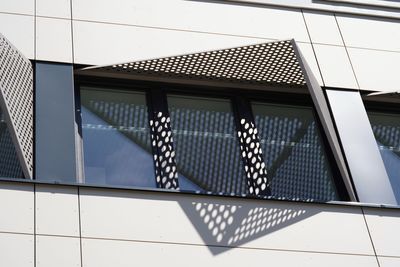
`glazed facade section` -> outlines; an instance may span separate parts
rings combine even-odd
[[[153,266],[157,264],[183,266],[242,266],[250,262],[263,262],[281,266],[365,266],[388,267],[400,265],[397,229],[400,225],[399,138],[398,63],[400,59],[400,18],[394,1],[323,1],[299,0],[178,1],[28,0],[15,1],[0,1],[0,32],[33,64],[35,85],[34,104],[35,113],[34,156],[30,165],[34,180],[9,178],[28,178],[6,120],[4,109],[0,115],[0,176],[8,178],[0,180],[0,266],[130,266],[134,264]],[[272,73],[253,70],[264,64],[280,68],[287,57],[265,62],[261,52],[248,53],[245,49],[231,57],[222,50],[261,43],[260,48],[281,40],[293,40],[299,49],[297,71],[273,73],[274,81],[256,84]],[[155,76],[137,75],[127,82],[117,78],[125,67],[139,69],[143,75],[150,67],[158,72],[176,66],[164,57],[175,57],[190,77],[184,81],[175,75]],[[237,74],[235,63],[246,57],[253,60],[247,72]],[[103,65],[103,77],[83,74],[82,68]],[[291,80],[301,88],[286,86],[272,88],[270,82]],[[185,55],[205,52],[189,65]],[[198,79],[197,73],[220,77],[216,79]],[[229,65],[217,65],[228,56]],[[261,176],[259,189],[249,181],[257,182]],[[253,83],[237,82],[244,77]],[[277,201],[279,197],[292,201]]]

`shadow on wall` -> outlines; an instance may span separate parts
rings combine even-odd
[[[139,227],[148,220],[153,220],[144,229],[152,233],[150,236],[161,237],[162,242],[175,242],[182,243],[191,242],[194,230],[202,238],[202,245],[206,246],[213,255],[218,255],[228,251],[232,248],[243,246],[247,243],[266,236],[309,218],[324,211],[324,207],[292,202],[281,202],[272,200],[242,199],[238,198],[154,192],[88,189],[86,187],[80,201],[81,209],[81,220],[85,221],[89,215],[91,224],[96,217],[96,227],[95,236],[84,234],[84,237],[100,237],[109,238],[116,228],[123,227],[115,232],[122,236],[126,233],[130,236],[127,240],[135,239],[128,225]],[[171,237],[170,227],[172,232],[179,231],[183,233],[175,238]],[[116,224],[105,218],[111,215]],[[188,221],[194,229],[186,229]],[[185,237],[185,230],[190,232]],[[84,228],[89,225],[83,223]],[[297,236],[303,236],[300,232]],[[89,200],[92,196],[95,199]],[[134,234],[139,230],[135,229]],[[134,221],[141,217],[138,221]]]
[[[290,208],[265,207],[265,202],[258,205],[252,201],[253,206],[248,205],[226,204],[226,201],[211,200],[213,201],[191,201],[186,202],[180,201],[180,205],[202,238],[205,244],[213,245],[208,247],[214,255],[227,251],[232,247],[236,247],[283,228],[319,213],[303,209],[294,205]]]

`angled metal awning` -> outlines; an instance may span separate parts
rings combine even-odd
[[[206,81],[264,85],[305,86],[306,82],[292,45],[292,41],[280,41],[226,49],[169,57],[138,61],[120,64],[105,66],[99,66],[91,67],[78,71],[79,74],[114,78],[137,79],[138,77],[155,79],[158,78],[167,78],[177,80]]]
[[[88,76],[137,80],[164,81],[187,83],[205,82],[209,84],[237,87],[251,85],[255,85],[259,88],[267,88],[272,87],[284,90],[288,88],[297,89],[308,89],[327,137],[347,189],[351,200],[356,200],[356,196],[339,142],[324,93],[294,40],[285,40],[239,47],[168,57],[137,61],[113,65],[88,67],[77,71],[77,74]],[[248,182],[250,187],[257,187],[256,181]],[[264,174],[261,169],[258,174]],[[262,191],[261,185],[257,190]],[[249,170],[253,167],[249,165]]]
[[[25,178],[32,179],[33,173],[33,84],[33,69],[30,61],[21,54],[4,36],[0,34],[0,107],[3,113],[17,153]]]

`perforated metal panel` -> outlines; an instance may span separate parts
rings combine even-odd
[[[86,71],[94,70],[98,73],[114,73],[130,75],[142,75],[205,80],[247,83],[293,86],[305,85],[305,81],[303,75],[292,46],[291,41],[281,41],[227,49],[157,59],[147,60],[94,68],[87,68]]]
[[[327,116],[329,110],[321,88],[312,74],[305,60],[301,54],[294,40],[287,40],[240,47],[156,59],[144,60],[128,63],[86,68],[78,72],[83,75],[116,78],[132,79],[161,80],[184,81],[203,81],[226,86],[226,83],[244,85],[257,85],[259,89],[268,86],[275,86],[280,88],[293,87],[294,89],[307,87],[310,92],[319,116],[327,133],[331,148],[334,153],[352,200],[356,199],[347,171],[343,155],[339,148],[338,140],[334,130],[331,118]],[[263,162],[261,150],[257,145],[259,139],[254,131],[258,132],[252,120],[244,119],[239,136],[242,147],[242,157],[246,158],[247,185],[253,194],[269,194],[269,182]],[[171,174],[174,180],[176,175]]]
[[[20,163],[26,178],[32,178],[33,166],[33,69],[30,61],[23,56],[4,36],[0,34],[0,106],[4,113],[8,128],[15,146]]]

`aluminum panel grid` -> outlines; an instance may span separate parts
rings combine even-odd
[[[11,134],[25,177],[31,179],[33,171],[33,69],[30,61],[23,56],[4,36],[0,34],[0,104],[1,108],[4,113],[8,128]]]
[[[112,74],[139,75],[152,77],[156,76],[161,77],[179,78],[199,80],[219,81],[243,83],[294,86],[305,86],[306,84],[302,71],[293,48],[292,41],[287,40],[226,49],[169,57],[139,61],[115,65],[85,68],[83,72],[88,71],[92,72]]]

